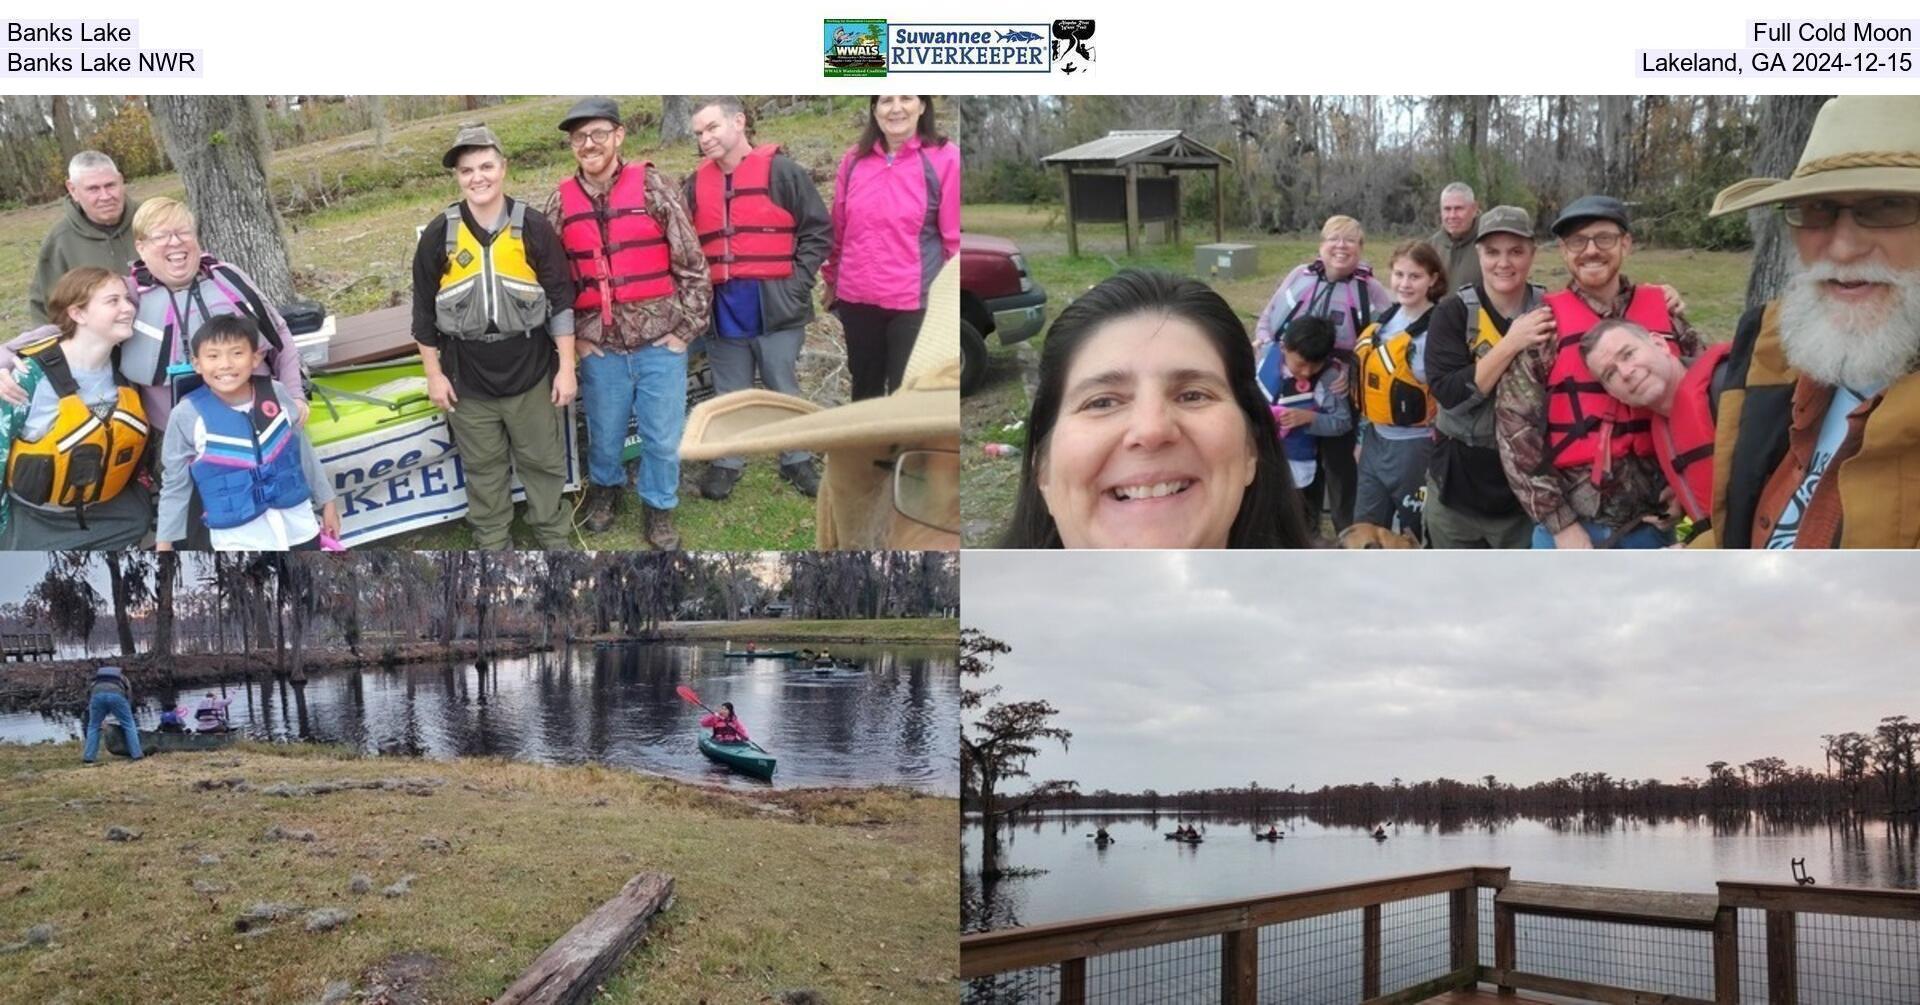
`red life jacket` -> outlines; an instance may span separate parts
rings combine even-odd
[[[559,184],[562,212],[561,235],[578,292],[573,306],[579,310],[600,309],[603,324],[610,323],[611,305],[666,297],[673,293],[670,252],[664,232],[646,210],[646,176],[650,166],[646,161],[623,164],[607,196],[604,210],[596,206],[575,175]]]
[[[705,159],[696,172],[694,223],[709,265],[711,281],[716,285],[734,278],[777,279],[792,276],[795,245],[795,218],[771,199],[769,185],[772,160],[781,147],[771,144],[755,148],[732,172],[733,189],[727,190],[726,177],[716,162]]]
[[[1708,348],[1688,369],[1676,393],[1670,416],[1651,416],[1651,436],[1656,456],[1678,502],[1689,517],[1697,522],[1708,519],[1711,509],[1713,470],[1712,458],[1716,433],[1711,386],[1716,368],[1727,359],[1732,343],[1723,343]]]
[[[1547,441],[1540,467],[1541,472],[1591,465],[1593,481],[1598,485],[1611,470],[1613,461],[1631,455],[1652,456],[1649,413],[1615,400],[1592,375],[1580,353],[1580,338],[1601,320],[1574,290],[1562,290],[1542,298],[1553,311],[1557,335],[1556,354],[1547,383]],[[1670,335],[1672,326],[1661,289],[1645,285],[1637,287],[1623,317],[1658,335]],[[1679,351],[1670,338],[1662,340],[1670,351]]]

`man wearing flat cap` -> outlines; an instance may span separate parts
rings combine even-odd
[[[1717,411],[1714,463],[1713,530],[1696,544],[1744,548],[1910,548],[1920,545],[1920,329],[1920,96],[1844,96],[1827,101],[1819,114],[1791,179],[1751,178],[1719,192],[1712,214],[1776,207],[1791,230],[1796,256],[1778,298],[1747,313],[1739,322]]]
[[[681,544],[671,516],[678,503],[679,447],[686,416],[687,349],[709,324],[713,292],[702,247],[673,180],[645,161],[626,162],[620,154],[625,132],[616,102],[602,96],[577,101],[558,125],[568,137],[579,170],[561,182],[546,206],[546,218],[560,233],[572,269],[583,403],[587,416],[589,477],[585,525],[593,533],[610,529],[629,487],[622,454],[630,423],[642,439],[637,491],[645,511],[644,536],[652,548],[671,551]]]
[[[562,504],[566,467],[562,416],[576,393],[571,279],[560,240],[546,219],[505,194],[506,161],[494,133],[483,125],[463,125],[442,158],[464,196],[425,226],[414,256],[412,330],[427,375],[429,398],[444,412],[461,457],[475,548],[511,548],[511,479],[517,474],[527,497],[526,519],[542,549],[568,548],[572,523]]]
[[[1604,319],[1624,318],[1659,336],[1662,350],[1690,357],[1699,351],[1699,340],[1676,307],[1671,289],[1650,284],[1637,285],[1620,271],[1633,246],[1626,205],[1609,196],[1587,195],[1566,206],[1552,226],[1571,277],[1566,288],[1542,298],[1552,314],[1552,336],[1517,358],[1502,378],[1495,395],[1496,430],[1503,468],[1522,508],[1535,523],[1532,541],[1534,548],[1664,547],[1672,536],[1662,524],[1668,515],[1667,483],[1654,452],[1649,414],[1611,397],[1589,371],[1579,348],[1582,336]]]

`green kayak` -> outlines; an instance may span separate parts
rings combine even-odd
[[[140,730],[139,735],[143,755],[160,752],[217,750],[231,744],[239,735],[238,731],[183,733]],[[123,730],[116,725],[106,725],[102,730],[107,750],[115,756],[127,756],[128,752]]]
[[[789,659],[797,657],[797,651],[785,650],[787,651],[728,651],[723,654],[725,658],[736,659],[752,659],[756,658],[779,659]]]
[[[379,431],[387,426],[433,416],[438,412],[426,395],[426,379],[423,366],[417,357],[405,362],[353,368],[314,376],[311,413],[307,427],[310,439],[317,447]]]
[[[763,752],[748,743],[725,743],[714,741],[710,736],[702,736],[699,741],[699,747],[702,753],[709,758],[750,776],[771,781],[775,768],[776,760],[772,755]]]

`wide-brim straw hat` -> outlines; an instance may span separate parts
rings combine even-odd
[[[1709,214],[1715,216],[1806,197],[1851,192],[1920,193],[1920,96],[1863,95],[1835,97],[1822,105],[1792,178],[1749,178],[1720,191]]]
[[[957,256],[944,265],[928,294],[925,315],[900,387],[891,394],[829,408],[801,398],[758,389],[725,394],[698,405],[689,413],[680,451],[682,459],[701,460],[799,450],[825,452],[853,447],[919,443],[959,435],[959,272]]]

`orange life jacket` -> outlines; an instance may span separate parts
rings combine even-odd
[[[651,165],[644,161],[623,164],[601,209],[585,191],[576,175],[559,185],[562,212],[561,237],[569,259],[577,291],[574,307],[578,310],[600,310],[603,323],[610,322],[611,304],[662,298],[673,294],[670,251],[665,234],[646,209],[646,177]]]
[[[1601,321],[1576,291],[1564,290],[1547,295],[1542,300],[1552,309],[1557,329],[1556,355],[1548,378],[1546,446],[1541,462],[1541,471],[1591,466],[1594,483],[1599,484],[1611,470],[1613,461],[1630,455],[1653,456],[1649,414],[1645,409],[1632,408],[1609,395],[1588,369],[1580,351],[1581,337]],[[1644,285],[1637,288],[1623,317],[1658,335],[1669,336],[1673,330],[1662,290],[1657,287]],[[1677,354],[1677,347],[1669,337],[1662,343]]]
[[[772,200],[769,186],[772,161],[780,146],[772,144],[755,148],[731,173],[732,189],[727,189],[727,176],[713,160],[704,160],[696,172],[694,222],[710,269],[711,280],[716,285],[734,278],[774,279],[792,276],[795,245],[795,218]]]

